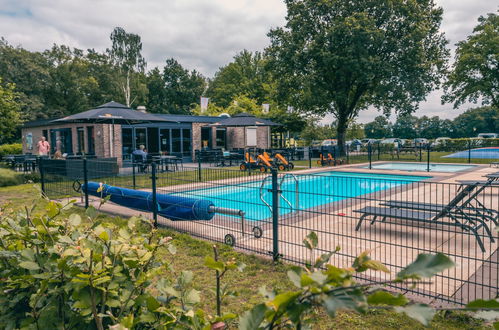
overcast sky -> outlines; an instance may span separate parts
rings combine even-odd
[[[122,26],[126,31],[140,34],[143,44],[143,53],[148,63],[148,69],[158,66],[163,66],[165,59],[172,57],[177,59],[182,65],[190,69],[196,69],[209,78],[222,66],[230,62],[233,56],[242,50],[261,51],[268,45],[269,40],[266,35],[270,28],[283,25],[286,12],[284,3],[280,0],[96,0],[0,0],[0,35],[7,39],[12,45],[19,45],[30,50],[45,50],[55,43],[84,49],[91,48],[102,51],[110,46],[109,35],[115,26]],[[444,8],[444,17],[442,27],[453,49],[455,43],[470,34],[479,16],[499,9],[495,0],[436,0],[437,4]],[[453,118],[470,106],[464,106],[458,110],[453,110],[451,105],[441,105],[439,91],[429,94],[427,101],[421,104],[417,115],[437,115],[443,118]],[[359,122],[371,121],[378,113],[368,110],[360,114]]]

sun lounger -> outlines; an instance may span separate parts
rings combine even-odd
[[[371,225],[372,225],[381,217],[381,222],[385,222],[387,218],[389,218],[415,221],[421,223],[435,224],[458,227],[465,231],[471,232],[475,237],[482,252],[486,251],[478,230],[483,227],[492,243],[495,241],[490,230],[483,220],[477,219],[464,221],[455,217],[451,213],[447,213],[445,217],[441,216],[442,212],[429,212],[405,209],[374,207],[369,206],[353,211],[362,214],[356,226],[355,230],[358,231],[366,217],[372,216]],[[446,217],[451,218],[452,221],[443,221]]]

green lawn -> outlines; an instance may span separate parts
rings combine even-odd
[[[222,311],[229,311],[240,313],[261,300],[257,289],[262,286],[279,289],[289,289],[293,288],[286,275],[288,264],[274,264],[270,260],[252,255],[242,254],[224,245],[218,245],[223,259],[234,258],[243,262],[248,266],[243,273],[236,272],[228,273],[223,282],[231,284],[231,288],[238,292],[238,296],[226,300]],[[205,256],[212,254],[212,243],[192,238],[188,235],[162,229],[159,234],[173,237],[178,252],[173,258],[173,265],[176,270],[190,270],[194,272],[195,276],[194,284],[196,289],[202,290],[202,299],[203,303],[200,307],[213,314],[214,310],[214,293],[202,288],[215,286],[215,279],[214,274],[203,266]],[[364,315],[348,312],[340,313],[334,320],[319,312],[317,316],[317,323],[314,329],[425,329],[422,325],[405,316],[390,311],[378,310],[369,312]],[[32,185],[26,184],[17,186],[0,188],[0,204],[10,203],[12,207],[21,207],[35,203],[38,210],[42,209],[47,202],[38,198],[39,190]],[[429,328],[436,329],[491,329],[478,320],[474,319],[462,312],[453,312],[446,315],[441,311],[436,317]],[[101,217],[105,220],[116,222],[126,220],[102,214]],[[84,212],[79,208],[75,208],[72,212]]]

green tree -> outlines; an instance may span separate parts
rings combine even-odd
[[[204,93],[206,86],[206,81],[204,77],[195,70],[190,71],[184,68],[179,62],[172,58],[166,60],[166,63],[162,73],[163,89],[161,96],[162,101],[159,102],[163,108],[162,112],[188,114],[193,105],[200,102],[200,98]],[[154,78],[156,79],[159,84],[158,75]]]
[[[4,39],[0,37],[0,77],[2,77],[5,83],[14,83],[16,86],[16,91],[22,107],[22,111],[27,120],[31,120],[47,118],[48,114],[45,104],[45,93],[50,80],[49,71],[49,64],[44,56],[38,52],[31,52],[19,47],[13,47]]]
[[[475,103],[479,100],[485,105],[491,105],[499,108],[499,69],[498,65],[499,61],[499,15],[490,12],[486,17],[482,16],[478,19],[479,23],[474,29],[472,34],[464,41],[458,42],[454,63],[446,84],[446,93],[442,100],[446,102],[454,102],[454,107],[457,108],[466,101],[470,101]]]
[[[21,112],[21,106],[19,102],[19,94],[15,92],[15,84],[11,83],[2,83],[2,79],[0,77],[0,144],[12,142],[11,138],[13,137],[15,132],[18,126],[22,123]]]
[[[365,124],[364,129],[365,134],[367,138],[373,138],[377,139],[391,137],[393,133],[392,134],[392,129],[391,125],[386,116],[378,116],[371,122]]]
[[[399,138],[413,139],[418,137],[418,118],[414,116],[410,115],[403,115],[399,116],[393,126],[393,136]]]
[[[136,100],[132,98],[132,87],[134,78],[137,78],[136,73],[143,73],[146,66],[146,62],[141,53],[142,49],[142,44],[140,36],[132,33],[127,33],[122,27],[116,27],[113,31],[110,36],[112,43],[111,49],[107,49],[107,53],[109,54],[111,61],[117,68],[120,74],[120,81],[119,83],[126,105],[129,106]]]
[[[254,53],[244,50],[234,57],[234,61],[219,69],[215,76],[211,82],[207,91],[207,96],[211,98],[215,103],[223,107],[228,107],[234,99],[239,95],[246,95],[250,98],[256,100],[258,104],[269,102],[273,84],[269,73],[265,67],[265,60],[262,54],[258,52]]]
[[[318,1],[312,0],[285,0],[288,12],[286,27],[270,30],[271,46],[267,49],[269,64],[277,80],[281,95],[286,95],[288,101],[299,109],[319,113],[332,113],[338,121],[337,134],[341,149],[344,144],[348,123],[370,105],[382,110],[387,114],[394,108],[401,113],[409,113],[417,107],[417,103],[424,100],[426,95],[438,85],[443,75],[448,52],[445,46],[447,42],[439,29],[442,18],[442,8],[436,8],[433,0],[410,1],[370,0],[353,1],[331,0]]]
[[[481,107],[477,108],[469,109],[454,119],[453,124],[454,129],[452,137],[476,137],[478,133],[494,133],[499,132],[499,108],[489,107]]]

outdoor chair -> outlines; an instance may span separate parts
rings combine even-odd
[[[476,186],[471,185],[464,188],[447,204],[438,210],[430,211],[426,209],[409,209],[390,207],[377,207],[369,206],[353,211],[362,214],[354,230],[358,231],[366,217],[372,216],[371,225],[375,224],[379,217],[381,222],[385,222],[387,218],[407,220],[424,223],[435,224],[458,227],[465,231],[471,232],[475,237],[482,252],[485,252],[485,248],[478,232],[483,227],[491,242],[495,242],[494,238],[483,217],[475,216],[469,214],[457,205],[466,198],[473,198],[472,193]],[[450,219],[451,221],[445,220]]]
[[[140,173],[146,173],[147,171],[148,165],[147,163],[141,155],[132,154],[133,166],[137,166],[139,174]]]

